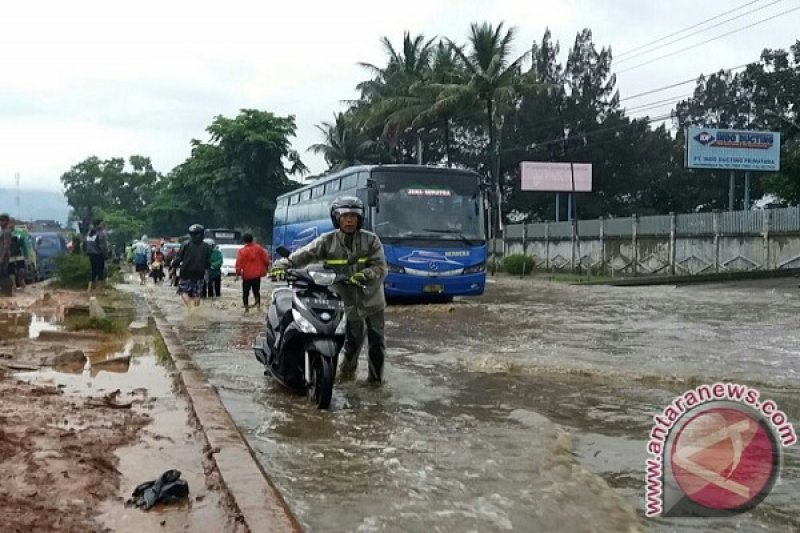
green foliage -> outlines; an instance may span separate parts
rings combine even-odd
[[[60,177],[65,189],[65,195],[74,212],[74,217],[87,229],[93,218],[100,216],[103,211],[125,213],[132,217],[141,217],[141,210],[151,202],[154,187],[159,178],[158,174],[153,168],[149,158],[137,155],[129,157],[127,168],[124,158],[113,158],[103,161],[94,155],[75,165]]]
[[[54,284],[61,287],[78,289],[79,288],[85,289],[91,278],[91,268],[89,260],[87,256],[80,254],[67,254],[56,258],[56,269],[54,279]]]
[[[531,273],[534,267],[534,259],[529,256],[521,254],[514,254],[503,257],[503,268],[504,272],[514,275],[526,275]]]
[[[102,331],[108,333],[118,334],[123,333],[126,329],[125,325],[120,321],[109,318],[101,318],[79,317],[78,318],[70,319],[66,325],[69,331],[76,331],[91,330]]]
[[[301,174],[307,171],[297,152],[290,147],[290,138],[295,135],[296,128],[294,116],[279,117],[269,112],[244,108],[234,120],[218,115],[207,129],[211,142],[192,141],[192,154],[172,175],[173,194],[181,192],[178,196],[185,203],[178,205],[180,209],[188,208],[194,212],[197,208],[212,213],[216,221],[226,226],[253,228],[262,234],[270,234],[276,197],[296,186],[287,178],[291,174]]]
[[[123,252],[126,245],[146,232],[146,223],[144,219],[141,215],[134,215],[125,210],[117,208],[112,208],[107,210],[101,210],[99,214],[103,219],[105,224],[108,229],[108,241],[110,245],[114,246],[119,253]]]
[[[356,123],[353,113],[336,113],[333,123],[324,122],[317,127],[324,136],[325,142],[310,146],[309,151],[323,155],[329,166],[329,170],[333,172],[352,166],[379,163],[380,155],[377,150],[376,142],[368,139],[360,131]]]

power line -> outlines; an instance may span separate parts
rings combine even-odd
[[[720,22],[717,24],[709,28],[703,28],[665,43],[657,47],[618,59],[617,63],[623,63],[641,56],[647,55],[661,49],[707,31],[711,29],[719,27],[738,19],[759,11],[763,10],[783,1],[784,0],[775,0],[770,3],[745,12]]]
[[[681,101],[692,97],[693,93],[680,96],[675,96],[665,99],[627,108],[624,110],[628,113],[632,112],[636,112],[647,109],[655,107],[659,107],[667,104],[676,103]]]
[[[690,83],[696,83],[697,77],[696,77],[679,82],[662,87],[653,89],[625,97],[620,99],[620,102],[645,96],[659,92],[662,92],[666,90]],[[732,72],[760,62],[760,59],[752,62],[725,69],[720,69],[720,71],[728,72]]]
[[[623,70],[617,71],[618,74],[630,71],[650,64],[660,60],[689,50],[744,30],[749,29],[779,17],[791,13],[795,11],[800,10],[800,6],[787,10],[756,22],[719,35],[706,40],[652,59],[643,63],[638,64]]]
[[[616,57],[621,57],[632,53],[680,34],[705,24],[716,19],[744,8],[761,0],[753,0],[737,7],[711,17],[698,23],[665,36],[645,44],[623,52]]]
[[[602,128],[583,134],[575,137],[585,139],[607,132],[614,132],[619,131],[627,127],[638,125],[644,122],[648,124],[661,121],[672,117],[672,112],[661,116],[649,118],[645,120],[635,120],[616,126]],[[537,151],[550,145],[568,142],[570,140],[560,137],[551,140],[537,143],[530,143],[523,145],[519,145],[502,148],[500,152],[508,152],[520,149],[527,149]]]

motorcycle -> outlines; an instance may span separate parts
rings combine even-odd
[[[160,261],[154,261],[150,267],[150,276],[153,280],[155,284],[159,284],[165,277],[163,265]]]
[[[287,268],[285,274],[288,287],[280,287],[273,290],[267,314],[265,332],[256,338],[254,349],[256,359],[266,367],[265,375],[270,375],[287,388],[308,394],[309,398],[322,410],[330,407],[338,360],[338,355],[344,343],[346,321],[342,299],[331,288],[338,283],[351,283],[329,270]],[[284,247],[280,247],[275,251],[283,257],[289,257],[289,250]]]

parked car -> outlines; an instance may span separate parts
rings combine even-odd
[[[63,236],[59,233],[53,232],[39,232],[30,234],[31,236],[36,257],[36,267],[38,267],[38,276],[42,279],[46,279],[52,277],[56,270],[56,259],[59,257],[68,253],[67,243]]]
[[[223,264],[221,268],[221,272],[223,276],[228,276],[237,274],[235,269],[237,253],[244,245],[223,244],[218,246],[223,256]]]

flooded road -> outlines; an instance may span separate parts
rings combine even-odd
[[[794,496],[800,489],[800,458],[795,447],[786,450],[782,478],[764,503],[746,515],[718,520],[644,519],[643,487],[646,439],[655,416],[678,394],[698,384],[723,380],[755,386],[778,403],[796,425],[800,422],[798,317],[800,293],[794,280],[700,286],[620,288],[597,286],[575,286],[501,278],[480,298],[441,305],[391,307],[387,312],[387,384],[379,390],[365,386],[366,366],[362,356],[360,381],[336,385],[332,412],[321,412],[264,377],[250,346],[262,327],[262,316],[244,314],[237,305],[238,289],[226,282],[222,299],[188,316],[168,287],[149,288],[193,356],[218,388],[223,401],[302,522],[312,531],[567,531],[704,530],[793,531],[800,529],[800,506]]]

